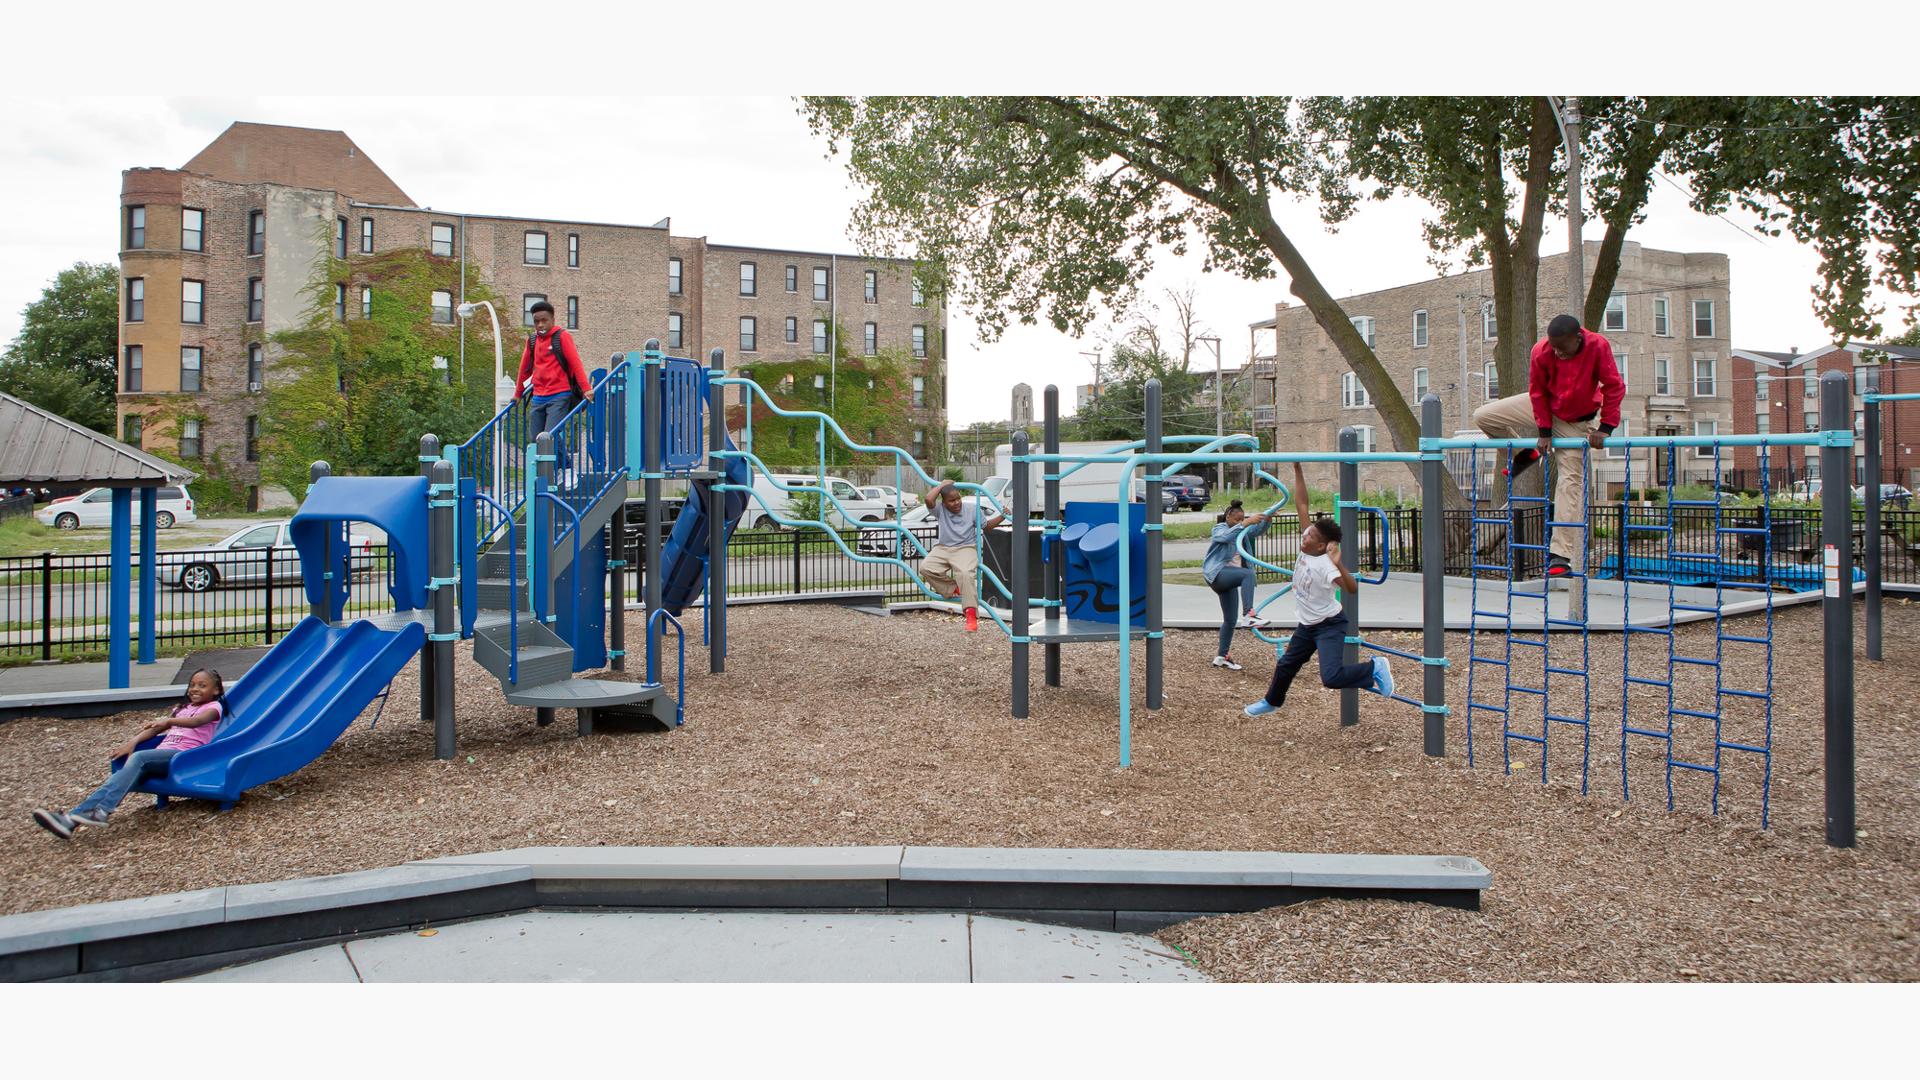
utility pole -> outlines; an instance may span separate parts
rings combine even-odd
[[[1224,436],[1223,415],[1223,405],[1224,387],[1222,381],[1221,340],[1216,336],[1201,336],[1194,339],[1208,345],[1214,353],[1216,364],[1214,391],[1216,418],[1216,438]],[[1226,486],[1225,463],[1218,463],[1217,468],[1216,486],[1223,491]]]
[[[1460,415],[1459,430],[1463,431],[1467,429],[1469,417],[1470,384],[1468,373],[1467,344],[1467,334],[1465,318],[1465,303],[1468,296],[1464,291],[1457,295],[1459,307],[1459,318],[1458,335],[1460,372],[1459,387]]]
[[[1097,406],[1102,382],[1102,359],[1103,347],[1098,346],[1092,351],[1081,351],[1079,355],[1093,357],[1095,369],[1095,379],[1093,385],[1092,405]]]

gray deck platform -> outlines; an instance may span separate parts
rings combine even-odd
[[[505,692],[507,703],[524,707],[590,709],[644,702],[662,696],[662,686],[634,682],[582,679],[544,684]]]

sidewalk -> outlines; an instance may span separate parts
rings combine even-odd
[[[31,664],[0,668],[0,697],[102,689],[108,686],[108,664],[104,662]],[[129,665],[130,685],[135,688],[171,685],[183,662],[177,657],[161,657],[152,664],[143,665],[136,662]]]

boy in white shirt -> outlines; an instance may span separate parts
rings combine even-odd
[[[1247,716],[1261,716],[1280,709],[1293,679],[1310,655],[1318,652],[1322,684],[1329,689],[1365,688],[1388,697],[1393,693],[1394,681],[1386,657],[1377,655],[1371,662],[1344,663],[1343,652],[1349,627],[1334,589],[1357,589],[1357,582],[1340,563],[1338,544],[1342,537],[1338,524],[1328,517],[1312,518],[1301,465],[1294,463],[1294,502],[1302,528],[1301,552],[1291,580],[1299,620],[1284,652],[1278,659],[1266,697],[1244,708]]]

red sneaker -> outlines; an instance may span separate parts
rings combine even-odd
[[[978,629],[978,616],[976,608],[970,607],[965,609],[965,627],[968,632],[976,632]]]
[[[1535,449],[1523,449],[1515,454],[1508,468],[1504,470],[1504,475],[1511,477],[1517,477],[1536,462],[1540,455]]]

